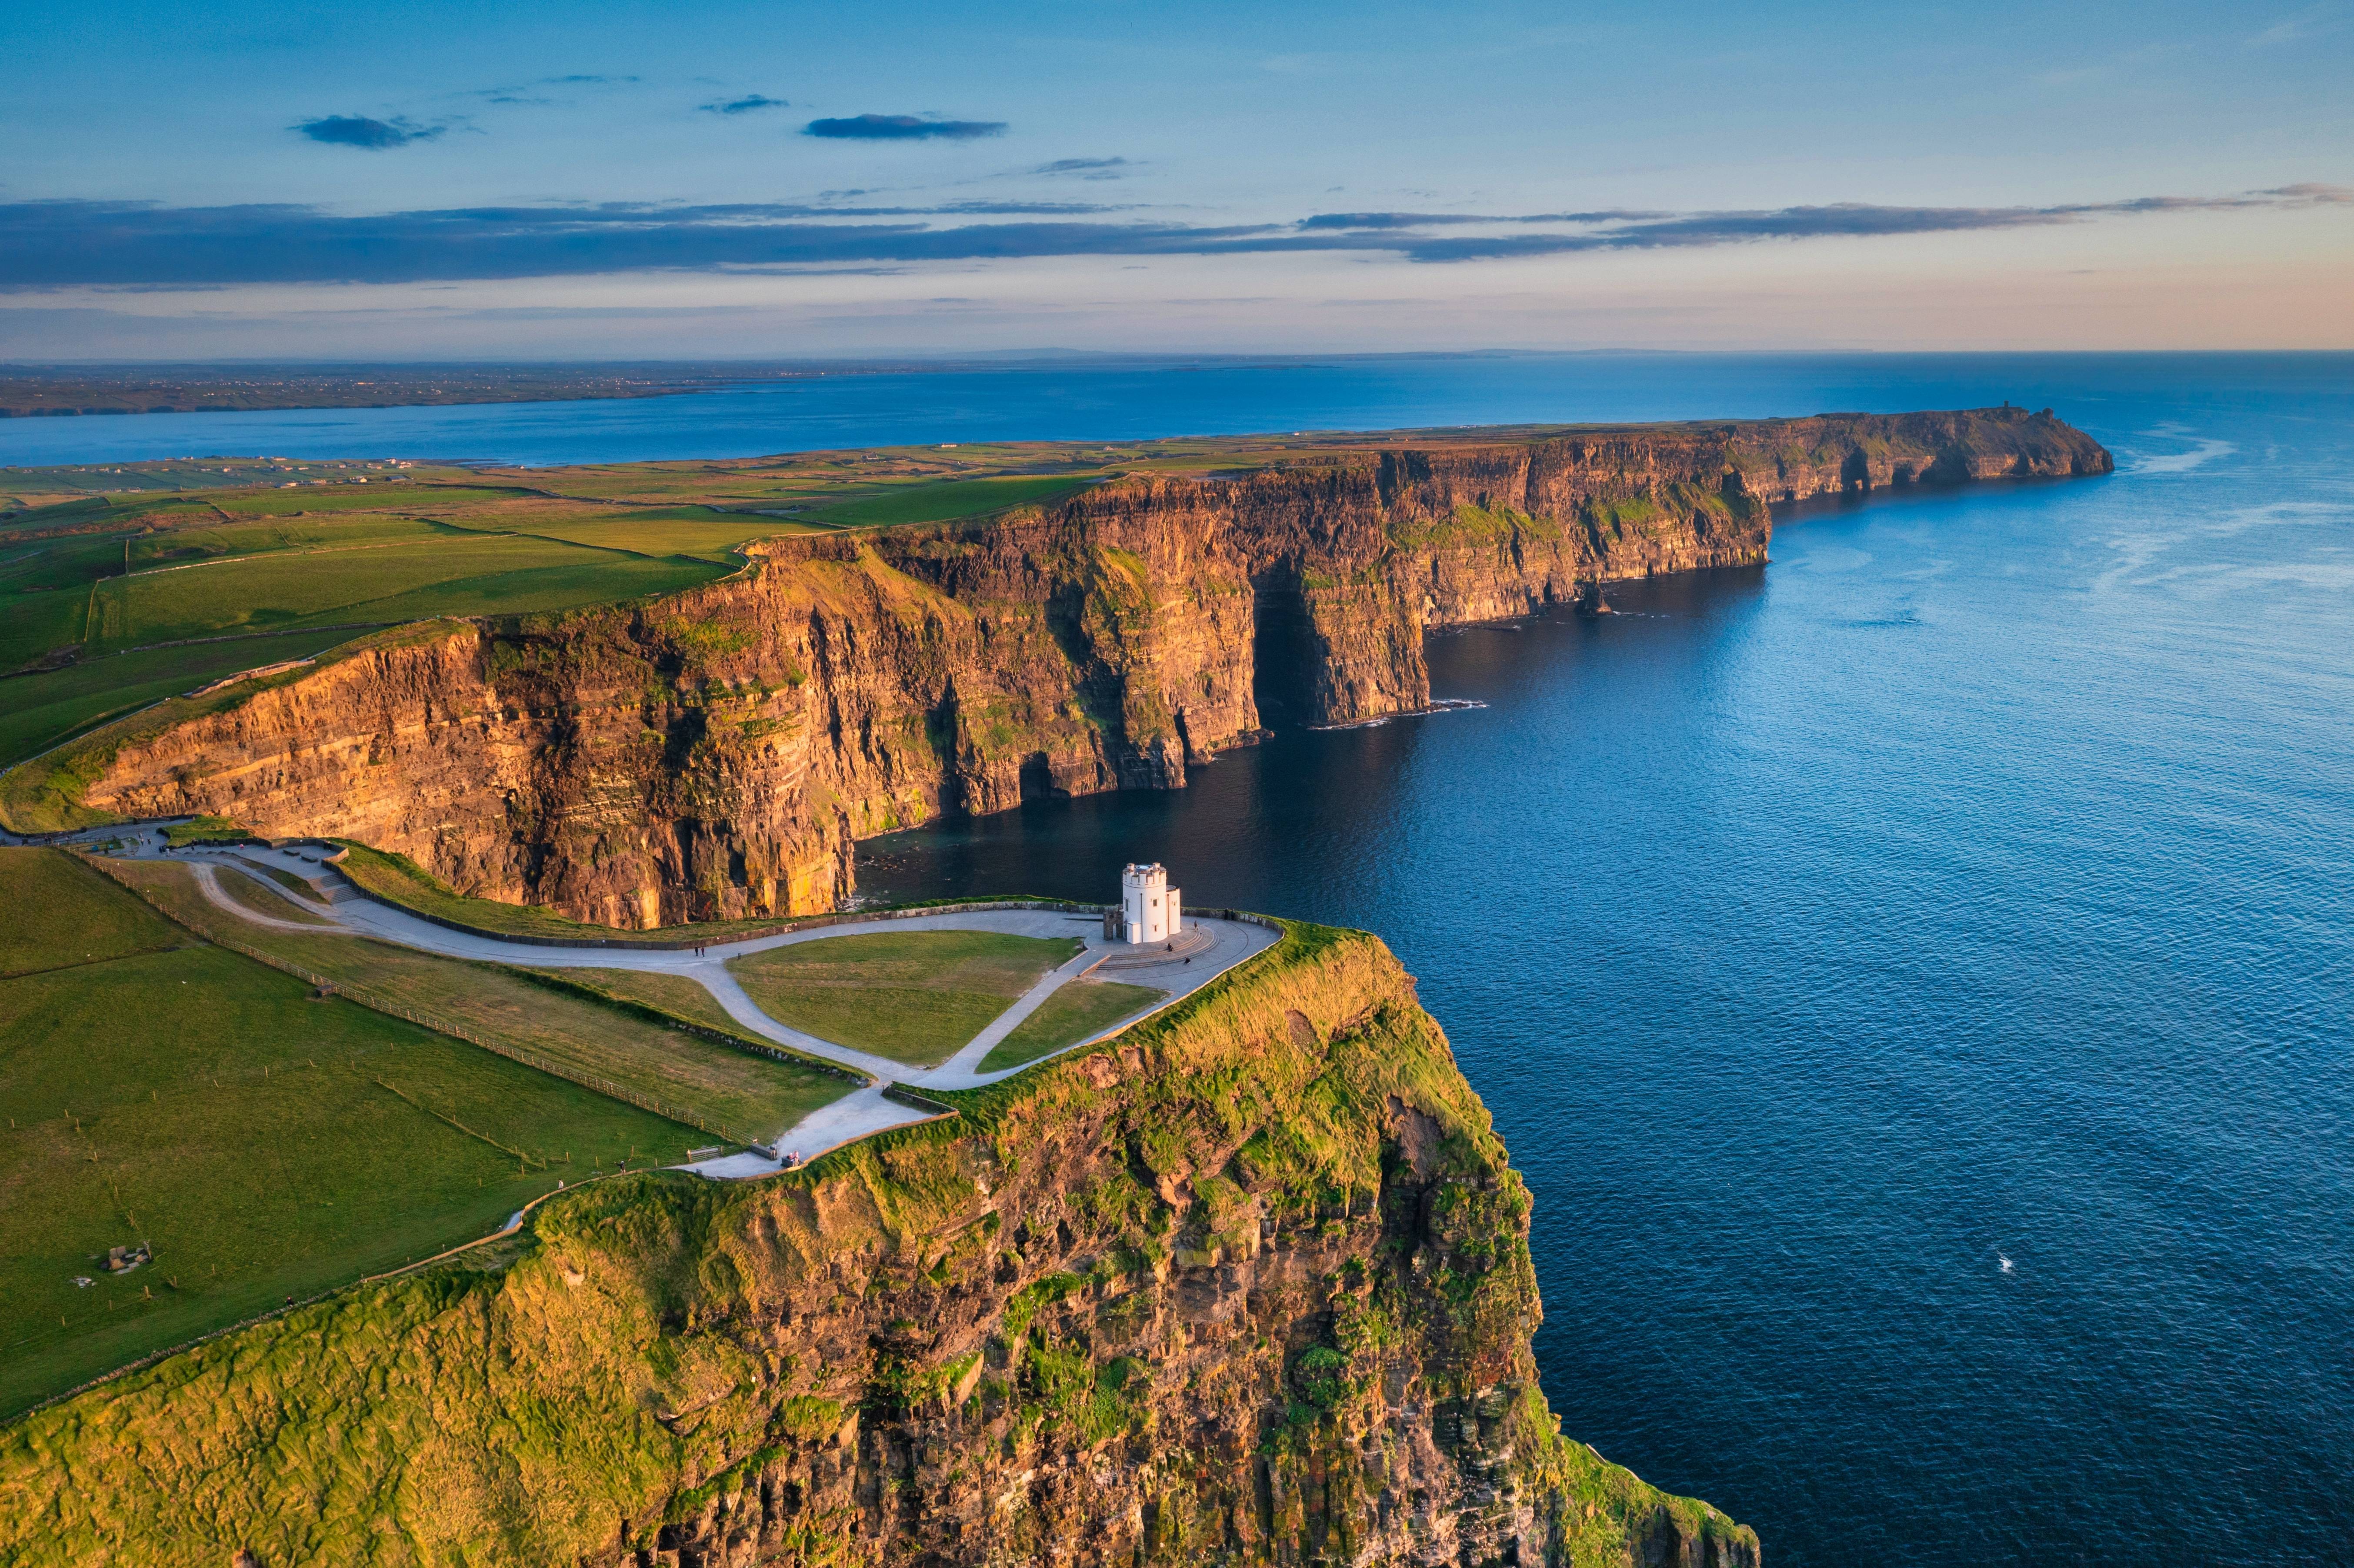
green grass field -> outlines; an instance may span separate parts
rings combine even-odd
[[[977,1071],[995,1072],[1026,1064],[1074,1044],[1161,1001],[1168,993],[1155,989],[1117,982],[1082,979],[1066,982],[986,1054]]]
[[[110,719],[249,668],[310,657],[354,636],[346,630],[316,630],[101,656],[49,673],[16,676],[0,683],[0,768],[7,767]]]
[[[451,534],[442,536],[327,548],[284,550],[108,578],[94,586],[87,640],[91,652],[224,633],[317,625],[399,621],[442,615],[520,613],[676,590],[723,574],[726,568],[707,561],[651,558],[522,535]]]
[[[69,854],[34,848],[0,847],[0,895],[18,916],[0,925],[0,980],[188,946],[189,937]]]
[[[797,943],[730,960],[727,967],[752,999],[773,1018],[821,1038],[914,1065],[933,1065],[949,1057],[1053,968],[1073,957],[1081,947],[1076,938],[1035,938],[975,931],[920,931],[848,936]]]
[[[143,535],[131,541],[131,562],[134,572],[162,567],[287,552],[328,551],[390,544],[463,539],[464,534],[431,522],[405,516],[366,513],[347,515],[305,516],[198,524]],[[119,560],[101,576],[120,575]]]
[[[0,848],[0,898],[40,916],[0,925],[0,1094],[9,1122],[0,1147],[0,1418],[119,1365],[268,1308],[480,1236],[561,1179],[682,1157],[704,1134],[344,1000],[313,1001],[301,981],[194,938],[108,880],[56,851]],[[153,1263],[112,1277],[97,1262],[110,1245],[151,1245]]]
[[[365,1001],[379,1001],[548,1062],[557,1071],[610,1080],[705,1127],[748,1140],[773,1139],[811,1111],[850,1091],[855,1084],[823,1070],[732,1048],[494,966],[448,959],[340,933],[280,932],[237,919],[206,901],[195,887],[191,866],[120,862],[114,873],[160,901],[176,918],[207,935],[217,933],[301,966]]]
[[[296,902],[268,885],[258,874],[237,869],[219,868],[216,876],[226,895],[239,906],[267,918],[313,926],[327,926],[332,923],[312,907]]]
[[[728,1015],[705,986],[685,976],[628,969],[572,968],[552,972],[567,981],[588,986],[624,1001],[637,1002],[724,1033],[742,1034],[745,1029]]]
[[[0,595],[0,673],[13,672],[37,660],[54,649],[77,645],[82,642],[90,591],[83,586]],[[9,685],[38,678],[35,676],[15,676]],[[11,704],[18,699],[10,692]]]
[[[878,526],[944,521],[984,514],[1021,504],[1045,503],[1078,490],[1086,480],[1056,475],[997,477],[918,483],[833,503],[811,514],[811,521],[837,526]]]
[[[619,510],[603,514],[579,506],[533,508],[515,506],[478,514],[451,514],[449,520],[460,527],[480,531],[523,534],[602,549],[628,551],[654,556],[692,556],[732,566],[735,547],[753,539],[788,534],[826,531],[812,524],[788,519],[726,512],[708,507],[688,506]]]
[[[372,480],[369,483],[263,488],[209,497],[214,504],[233,515],[271,517],[368,510],[406,511],[433,506],[494,502],[529,493],[514,488],[414,483]]]

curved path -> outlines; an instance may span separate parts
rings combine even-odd
[[[94,831],[83,847],[119,843],[118,857],[188,863],[207,901],[243,920],[276,928],[318,933],[319,925],[271,919],[229,898],[217,883],[217,865],[266,867],[289,872],[315,890],[317,903],[302,902],[264,876],[249,879],[338,929],[444,956],[542,969],[620,969],[682,976],[701,984],[737,1024],[755,1035],[864,1074],[870,1084],[808,1115],[775,1142],[776,1153],[805,1159],[883,1128],[926,1119],[928,1112],[884,1097],[889,1085],[960,1089],[999,1081],[1033,1064],[986,1074],[978,1069],[991,1049],[1063,985],[1117,955],[1119,980],[1167,992],[1162,1000],[1050,1054],[1060,1054],[1093,1044],[1172,1004],[1278,939],[1275,930],[1241,920],[1190,919],[1207,942],[1158,962],[1143,951],[1102,941],[1099,918],[1052,910],[949,911],[876,923],[888,931],[982,930],[1035,938],[1080,938],[1089,944],[1075,958],[1049,972],[946,1061],[931,1066],[912,1065],[839,1044],[787,1025],[761,1011],[725,966],[730,959],[800,943],[863,933],[862,925],[835,925],[684,950],[621,948],[568,948],[518,942],[438,925],[366,895],[326,863],[323,854],[295,847],[165,850],[160,831],[133,827]],[[717,1178],[771,1174],[780,1164],[748,1153],[688,1167]]]

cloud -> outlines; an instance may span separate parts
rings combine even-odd
[[[1501,222],[1511,220],[1479,215],[1456,215],[1397,212],[1317,214],[1300,220],[1297,227],[1304,230],[1401,230],[1425,227]]]
[[[1029,171],[1032,175],[1051,176],[1074,175],[1092,180],[1106,180],[1124,177],[1120,172],[1132,166],[1125,157],[1066,158],[1042,164]]]
[[[384,150],[440,136],[447,126],[420,127],[400,116],[387,122],[362,116],[332,115],[298,122],[290,129],[317,143],[370,150]]]
[[[2340,24],[2340,6],[2327,0],[2321,4],[2314,5],[2253,35],[2245,40],[2246,48],[2263,48],[2299,41],[2332,31]]]
[[[891,115],[866,113],[851,117],[811,120],[804,128],[804,135],[824,139],[889,141],[932,139],[965,140],[1002,134],[1007,129],[1007,122],[949,120],[902,114]]]
[[[731,116],[789,106],[789,101],[770,98],[761,94],[754,93],[729,101],[706,103],[700,106],[701,111]]]
[[[1053,257],[1149,257],[1315,252],[1386,254],[1429,265],[1596,252],[2026,228],[2140,216],[2338,207],[2354,204],[2354,189],[2310,182],[2209,198],[2161,196],[2053,207],[1929,207],[1851,203],[1733,211],[1523,215],[1328,214],[1283,224],[1205,225],[1106,217],[1122,209],[1087,203],[975,201],[903,207],[777,203],[689,205],[620,203],[406,211],[352,217],[294,205],[180,207],[126,202],[57,200],[0,204],[0,289],[198,287],[245,283],[407,282],[567,276],[632,271],[877,266]],[[1504,232],[1465,232],[1481,224]]]

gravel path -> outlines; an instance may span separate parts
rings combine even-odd
[[[1087,948],[1048,973],[948,1060],[931,1068],[916,1067],[835,1044],[784,1024],[761,1011],[724,966],[729,959],[798,943],[856,934],[868,927],[839,925],[684,950],[621,948],[565,948],[513,941],[441,927],[366,895],[324,862],[324,854],[291,847],[166,851],[153,830],[111,829],[86,835],[91,848],[120,839],[123,857],[187,863],[205,898],[231,916],[269,927],[319,935],[323,927],[266,917],[231,899],[217,883],[217,865],[289,871],[318,893],[316,904],[306,903],[262,875],[253,881],[345,931],[448,957],[543,969],[620,969],[684,976],[702,985],[737,1023],[756,1035],[864,1074],[870,1085],[813,1112],[778,1139],[774,1150],[805,1159],[875,1131],[924,1119],[932,1113],[884,1097],[885,1086],[965,1088],[999,1081],[1023,1067],[983,1074],[977,1069],[989,1052],[1064,984],[1117,956],[1119,980],[1166,991],[1167,998],[1055,1054],[1085,1048],[1167,1007],[1278,940],[1276,931],[1240,920],[1191,919],[1210,940],[1204,948],[1154,962],[1142,951],[1103,941],[1097,918],[1048,910],[949,912],[876,923],[888,931],[981,930],[1036,938],[1083,938]],[[716,1179],[766,1175],[783,1167],[752,1154],[686,1166]]]

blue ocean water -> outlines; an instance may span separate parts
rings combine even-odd
[[[1535,1192],[1543,1381],[1567,1430],[1659,1484],[1704,1497],[1759,1527],[1776,1565],[2340,1561],[2354,1553],[2354,356],[1528,356],[1149,366],[1115,365],[866,377],[647,402],[0,421],[0,461],[23,463],[216,452],[599,461],[939,440],[1749,415],[2014,403],[2053,407],[2118,454],[2115,478],[1907,497],[1785,519],[1768,567],[1618,587],[1612,619],[1546,619],[1434,640],[1437,691],[1490,705],[1345,733],[1293,733],[1218,760],[1186,791],[1052,802],[863,845],[862,885],[882,895],[1013,888],[1098,897],[1124,859],[1166,859],[1192,896],[1375,929],[1412,968]]]
[[[0,465],[21,466],[211,455],[474,460],[531,465],[739,456],[884,445],[996,440],[1119,440],[1306,429],[1364,429],[1471,424],[1766,417],[1833,410],[1964,407],[2010,401],[2035,408],[2073,397],[2072,413],[2085,414],[2090,399],[2163,396],[2169,387],[2274,386],[2280,379],[2344,387],[2349,356],[1806,355],[1486,354],[1334,357],[1318,360],[1087,361],[890,375],[843,375],[677,397],[419,408],[0,419]]]
[[[1219,760],[1187,791],[1046,803],[864,845],[863,886],[881,895],[1007,888],[1099,896],[1123,859],[1165,859],[1195,900],[1291,913],[1381,932],[1415,973],[1535,1192],[1544,1385],[1567,1430],[1659,1484],[1704,1497],[1760,1528],[1781,1565],[2347,1561],[2354,1521],[2354,367],[2345,359],[2014,361],[1988,379],[1899,364],[1882,383],[1828,382],[1795,407],[2052,403],[2118,454],[2116,477],[1910,497],[1786,520],[1767,566],[1618,588],[1617,618],[1542,620],[1436,639],[1435,690],[1490,705],[1342,733],[1294,733]],[[1788,392],[1777,365],[1751,397],[1712,384],[1693,402],[1751,408]]]

